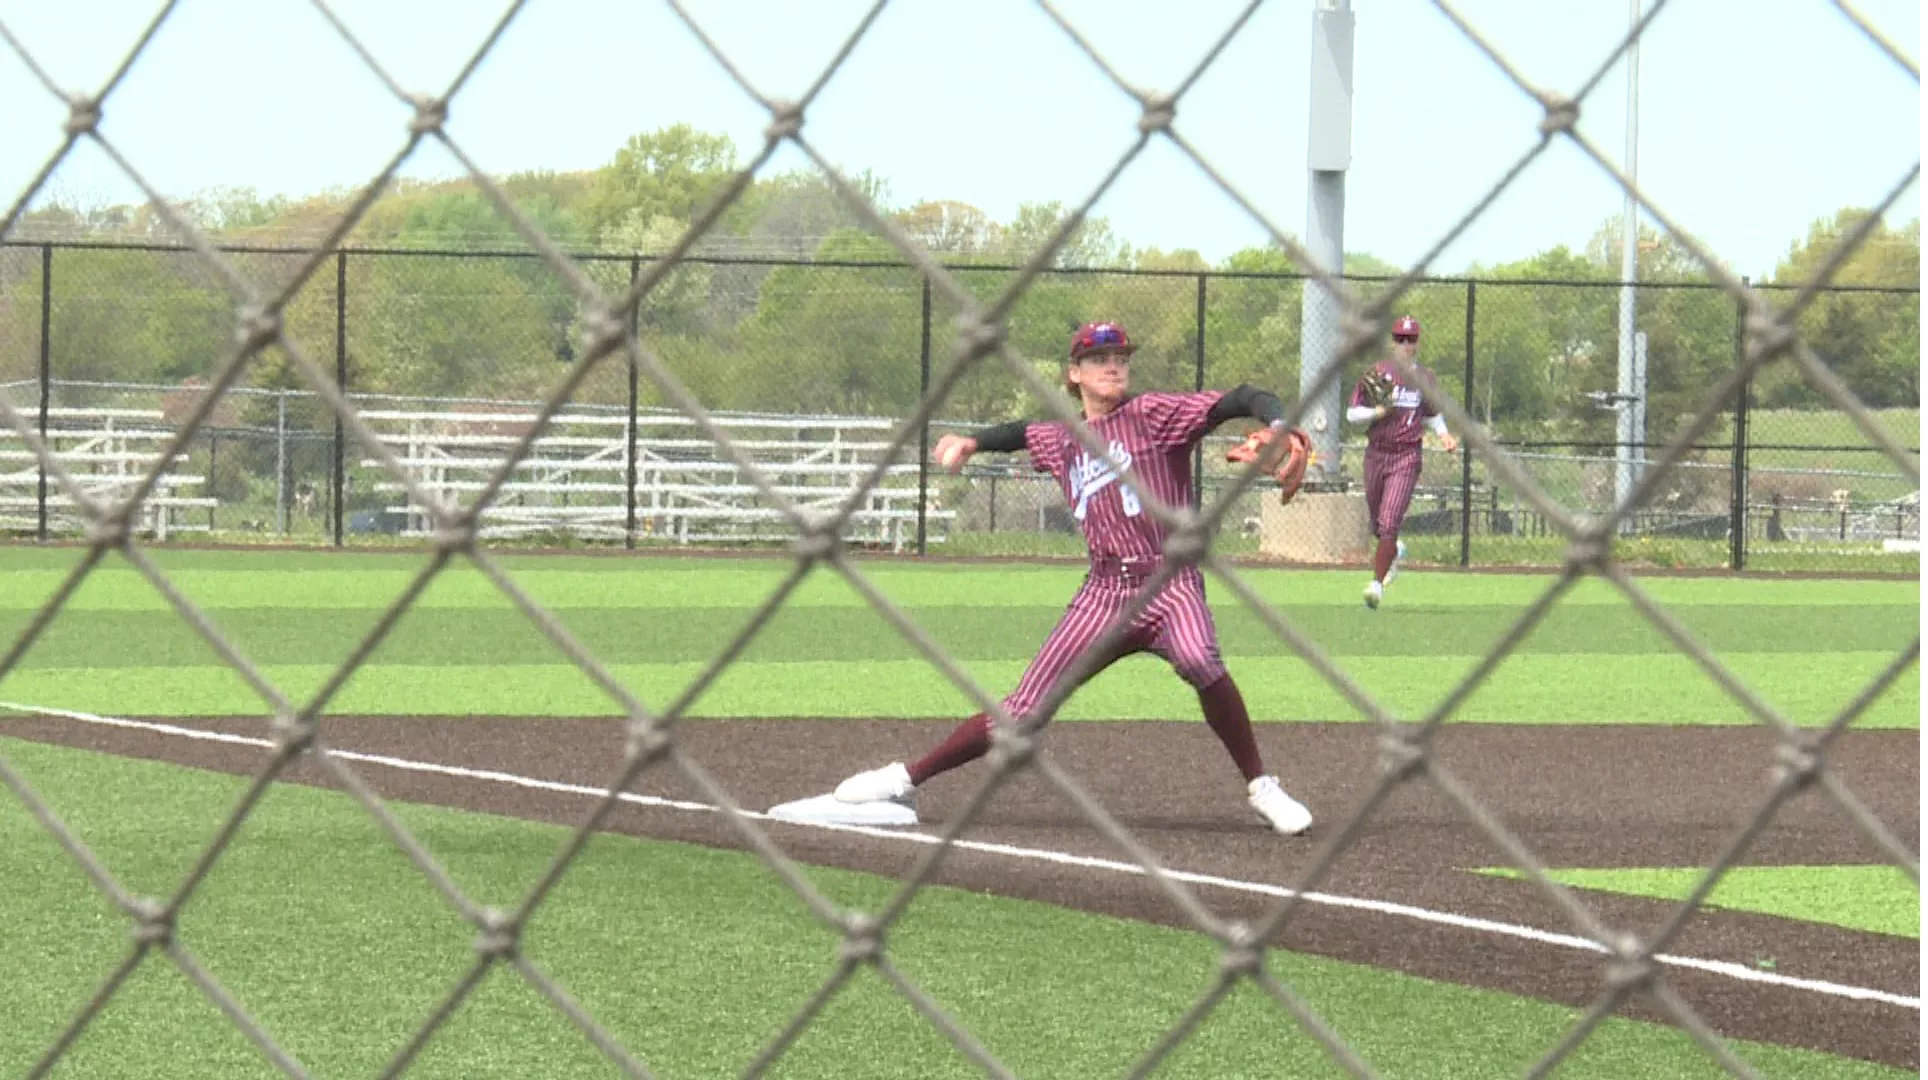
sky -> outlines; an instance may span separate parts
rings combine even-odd
[[[1655,202],[1738,273],[1765,277],[1816,219],[1880,201],[1920,160],[1920,85],[1825,0],[1670,0],[1639,45],[1637,177]],[[1083,202],[1137,137],[1138,106],[1031,0],[895,0],[884,7],[807,114],[804,136],[838,167],[882,176],[890,205],[953,199],[1008,221],[1023,202]],[[296,196],[365,183],[402,147],[410,114],[308,0],[181,0],[106,106],[101,131],[169,198],[220,185]],[[663,0],[529,0],[453,102],[447,132],[485,172],[588,169],[607,162],[628,136],[682,122],[731,136],[745,161],[761,146],[769,114],[737,86]],[[1433,2],[1356,0],[1351,164],[1346,176],[1345,247],[1406,266],[1426,255],[1537,142],[1542,111]],[[1305,232],[1312,0],[1268,0],[1180,101],[1175,128],[1278,229]],[[1522,258],[1560,244],[1577,249],[1624,206],[1622,190],[1575,145],[1557,139],[1432,264],[1443,273]],[[1193,249],[1212,262],[1268,240],[1263,227],[1167,140],[1155,139],[1093,209],[1135,248]],[[772,98],[798,97],[820,74],[872,5],[861,0],[685,0],[685,8],[753,85]],[[1452,5],[1529,82],[1575,94],[1625,36],[1634,0],[1458,0]],[[1241,0],[1056,0],[1057,8],[1133,86],[1174,90],[1244,10]],[[330,7],[406,91],[443,92],[507,7],[483,0],[330,0]],[[150,0],[0,0],[0,21],[63,89],[96,91],[162,5]],[[11,50],[0,45],[0,204],[11,206],[60,142],[66,112]],[[139,193],[102,150],[83,140],[62,164],[44,195],[85,203],[133,201]],[[1583,105],[1578,130],[1616,165],[1626,160],[1628,64],[1617,61]],[[1912,0],[1854,0],[1853,6],[1918,63],[1921,10]],[[457,176],[460,162],[426,142],[401,171],[415,177]],[[1919,187],[1910,187],[1889,218],[1899,224],[1919,217]],[[786,145],[765,172],[809,166],[801,151]]]

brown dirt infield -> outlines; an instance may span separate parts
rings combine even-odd
[[[1772,739],[1753,728],[1530,727],[1453,724],[1438,735],[1436,759],[1550,867],[1704,867],[1738,832],[1769,794]],[[1261,829],[1221,748],[1200,723],[1070,721],[1051,727],[1043,748],[1168,868],[1287,887],[1355,810],[1378,775],[1375,730],[1359,724],[1261,725],[1260,738],[1269,763],[1319,817],[1307,837],[1279,838]],[[1381,804],[1317,890],[1571,934],[1583,931],[1537,886],[1467,872],[1511,861],[1435,787],[1415,780]],[[1303,903],[1273,942],[1276,946],[1584,1007],[1603,991],[1603,958],[1591,953],[1393,914]],[[677,728],[676,744],[750,811],[825,791],[854,769],[914,755],[943,735],[948,723],[879,720],[698,720]],[[323,737],[331,747],[601,787],[614,776],[624,743],[616,721],[491,718],[329,717]],[[1827,1051],[1911,1069],[1919,1067],[1919,1011],[1669,966],[1668,983],[1721,1035]],[[1701,910],[1665,952],[1750,966],[1770,957],[1775,973],[1918,996],[1921,947],[1913,940],[1747,913]],[[935,882],[1169,925],[1188,926],[1181,912],[1145,878],[960,849],[947,856]],[[1829,755],[1830,767],[1911,850],[1919,850],[1919,733],[1851,730]],[[1129,861],[1034,772],[1002,789],[965,838]],[[385,797],[577,825],[591,806],[586,797],[364,765],[356,768]],[[1740,860],[1745,865],[1861,864],[1886,861],[1829,800],[1811,791],[1789,802]],[[265,751],[54,719],[9,718],[0,730],[12,736],[242,773],[259,771]],[[772,821],[765,828],[794,860],[902,877],[928,848]],[[744,841],[716,815],[623,805],[606,820],[607,830],[740,849]],[[1610,927],[1650,935],[1674,910],[1665,902],[1590,893],[1580,897]],[[983,774],[982,763],[935,780],[919,797],[926,832],[952,820]],[[1258,921],[1276,899],[1202,885],[1193,890],[1220,917]],[[630,790],[706,802],[691,781],[659,762]],[[261,721],[167,721],[261,737]],[[305,761],[287,779],[334,786]],[[1638,1000],[1620,1014],[1661,1021],[1665,1017]]]

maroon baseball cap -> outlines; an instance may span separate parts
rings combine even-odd
[[[1072,360],[1077,360],[1091,354],[1105,351],[1120,352],[1128,355],[1136,351],[1137,346],[1130,341],[1122,324],[1111,321],[1085,323],[1075,332],[1070,346],[1069,355]]]
[[[1391,332],[1393,336],[1398,337],[1405,336],[1418,337],[1420,333],[1420,325],[1417,319],[1410,315],[1403,315],[1394,324]]]

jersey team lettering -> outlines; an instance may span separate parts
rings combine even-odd
[[[1133,396],[1110,413],[1090,422],[1091,432],[1108,447],[1106,455],[1091,454],[1066,425],[1055,421],[1029,424],[1025,436],[1033,467],[1057,479],[1093,557],[1158,558],[1168,531],[1154,515],[1147,513],[1139,493],[1120,476],[1127,467],[1143,492],[1171,507],[1188,506],[1192,498],[1191,447],[1208,430],[1207,416],[1223,392],[1210,391],[1187,393],[1152,392]]]
[[[1068,471],[1067,483],[1075,503],[1073,517],[1080,522],[1086,520],[1091,496],[1119,481],[1121,472],[1131,467],[1133,456],[1123,442],[1114,439],[1108,444],[1108,457],[1094,458],[1086,451],[1081,451],[1076,461]],[[1118,484],[1123,513],[1128,517],[1137,517],[1143,510],[1136,492],[1128,485]]]

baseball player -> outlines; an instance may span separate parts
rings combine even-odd
[[[1192,492],[1191,453],[1195,443],[1226,420],[1250,416],[1268,424],[1226,455],[1231,462],[1260,461],[1279,478],[1282,500],[1295,495],[1310,459],[1310,443],[1302,431],[1283,428],[1283,404],[1269,393],[1244,385],[1228,392],[1129,394],[1130,359],[1136,348],[1116,322],[1085,323],[1073,336],[1064,375],[1066,389],[1081,401],[1088,428],[1109,447],[1106,457],[1093,457],[1064,422],[1018,422],[989,427],[968,436],[944,435],[932,452],[937,463],[956,473],[974,453],[1028,451],[1032,467],[1057,479],[1089,546],[1089,572],[1061,620],[1002,705],[1020,723],[1039,720],[1034,715],[1053,685],[1100,640],[1159,566],[1167,531],[1118,475],[1127,466],[1138,482],[1168,506],[1188,506]],[[1171,578],[1131,624],[1129,633],[1091,668],[1086,679],[1127,655],[1147,650],[1165,659],[1197,692],[1206,722],[1228,751],[1246,784],[1247,802],[1273,830],[1295,835],[1308,829],[1312,814],[1264,770],[1245,703],[1222,660],[1200,569],[1187,565]],[[897,762],[851,776],[837,787],[833,797],[843,802],[911,801],[914,791],[933,777],[979,758],[992,747],[992,719],[982,712],[962,722],[943,742],[912,763]]]
[[[1368,446],[1364,457],[1365,491],[1371,531],[1377,542],[1373,560],[1374,577],[1364,590],[1365,606],[1375,610],[1382,600],[1384,586],[1393,580],[1406,547],[1397,537],[1421,470],[1424,431],[1430,430],[1440,437],[1442,447],[1449,453],[1457,449],[1458,442],[1418,388],[1407,385],[1393,359],[1378,361],[1355,385],[1346,414],[1348,422],[1367,425]],[[1392,329],[1393,355],[1415,367],[1430,389],[1436,388],[1435,375],[1416,360],[1421,325],[1412,315],[1401,316]]]

